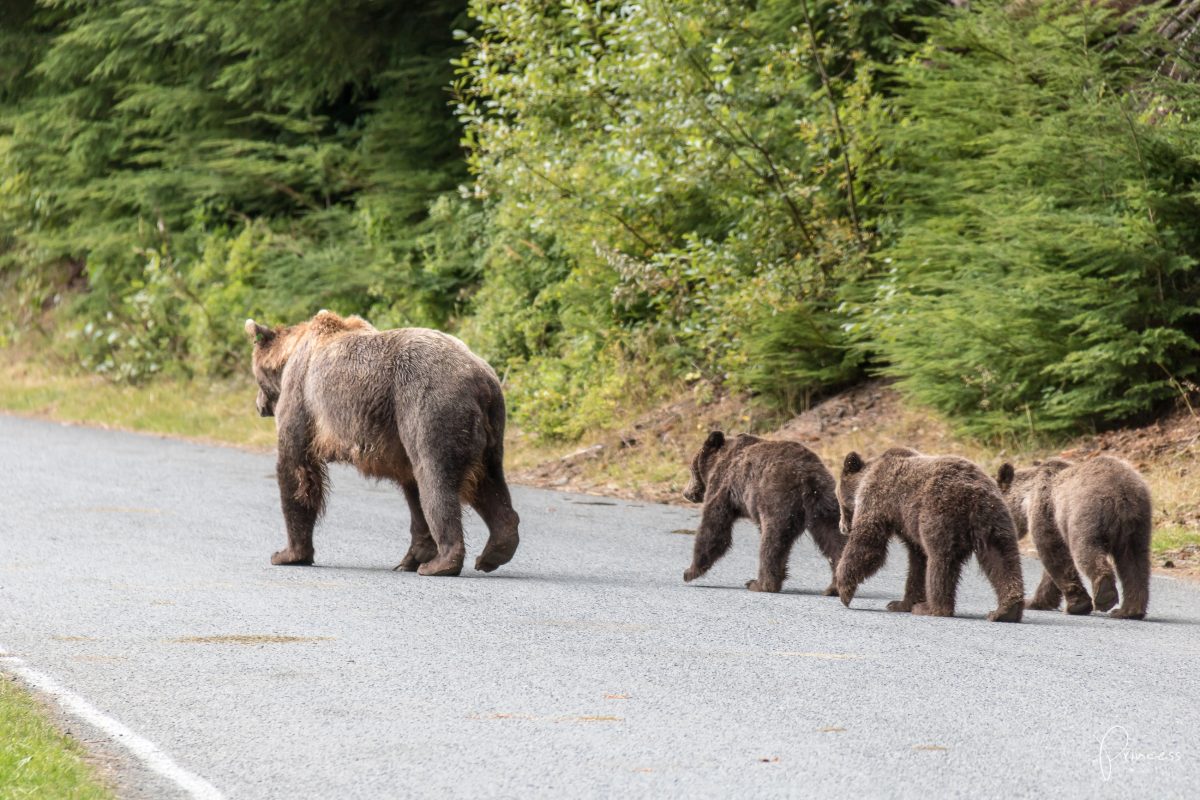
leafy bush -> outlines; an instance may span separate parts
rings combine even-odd
[[[513,397],[523,423],[538,427],[543,415],[521,415],[522,406],[543,408],[534,398],[564,393],[560,368],[539,366],[546,357],[570,365],[571,397],[604,390],[605,376],[621,373],[620,359],[653,363],[676,375],[695,373],[795,404],[858,375],[859,351],[848,347],[837,297],[841,283],[861,271],[874,240],[860,194],[870,179],[877,147],[861,137],[862,121],[879,111],[868,59],[894,56],[896,38],[911,31],[913,14],[934,12],[937,3],[730,2],[707,0],[645,5],[571,0],[550,6],[531,3],[498,4],[477,0],[470,8],[481,24],[460,64],[459,98],[479,194],[489,205],[494,241],[508,242],[485,258],[475,329],[490,356],[535,371],[523,376]]]

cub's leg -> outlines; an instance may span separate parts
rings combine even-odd
[[[410,531],[411,541],[409,549],[402,560],[393,570],[399,571],[417,571],[419,566],[433,559],[437,554],[437,546],[433,539],[421,505],[418,487],[415,480],[408,480],[401,485],[402,489],[410,510]]]
[[[1118,596],[1115,576],[1106,552],[1094,541],[1085,539],[1079,542],[1074,554],[1082,570],[1091,581],[1094,606],[1097,611],[1107,611],[1117,604]]]
[[[1120,607],[1112,611],[1112,617],[1131,619],[1144,619],[1148,605],[1150,576],[1150,564],[1148,546],[1142,547],[1132,547],[1118,554],[1115,560],[1121,583],[1122,602]]]
[[[315,524],[323,510],[326,484],[325,465],[312,459],[308,454],[307,440],[302,435],[292,435],[291,430],[294,426],[281,421],[279,433],[279,454],[277,462],[277,478],[280,490],[282,509],[288,536],[287,548],[274,553],[271,558],[272,565],[312,565],[314,556],[313,533]]]
[[[859,508],[859,513],[855,516],[850,534],[837,566],[836,581],[840,598],[845,606],[849,606],[859,585],[877,572],[887,558],[887,547],[890,531],[886,525]]]
[[[903,599],[889,602],[887,606],[888,611],[907,612],[912,611],[915,605],[924,601],[926,596],[927,557],[920,545],[905,540],[904,543],[908,551],[908,559],[909,567]]]
[[[998,607],[987,616],[989,621],[1010,622],[1020,622],[1024,608],[1024,586],[1016,535],[1010,524],[1003,528],[990,531],[976,548],[976,556],[985,575],[991,584],[997,596]]]
[[[1066,543],[1048,512],[1035,511],[1031,516],[1029,525],[1036,548],[1045,570],[1066,599],[1066,613],[1074,615],[1083,615],[1090,614],[1092,610],[1092,602],[1077,571]]]
[[[926,599],[922,602],[914,604],[911,610],[914,615],[942,616],[949,617],[954,615],[957,587],[967,555],[945,547],[940,547],[927,553],[926,588]]]
[[[502,473],[492,468],[485,474],[477,487],[472,504],[489,529],[489,537],[483,551],[476,560],[475,570],[490,572],[511,560],[519,544],[518,526],[520,519],[512,506],[510,494]]]
[[[705,574],[717,560],[725,554],[732,542],[732,528],[737,516],[737,512],[726,492],[720,492],[706,499],[702,511],[701,523],[695,540],[692,565],[685,571],[683,578],[685,582],[689,582]]]
[[[1027,609],[1036,610],[1057,610],[1064,597],[1048,571],[1044,569],[1041,580],[1032,597],[1025,604]]]
[[[435,558],[420,565],[416,571],[423,576],[456,576],[460,574],[465,557],[459,491],[461,481],[450,479],[443,473],[438,473],[431,470],[420,470],[417,479],[419,492],[425,515],[431,529],[432,537],[437,545],[437,554]]]
[[[790,553],[795,541],[804,530],[804,521],[802,513],[798,518],[794,517],[781,521],[767,519],[762,522],[758,578],[746,582],[746,588],[752,591],[774,593],[779,592],[783,583],[787,576],[787,565]]]

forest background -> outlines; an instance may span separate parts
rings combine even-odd
[[[983,441],[1012,435],[1065,436],[1150,418],[1194,397],[1200,361],[1200,186],[1199,3],[652,0],[629,2],[446,0],[404,3],[333,0],[5,0],[0,8],[0,342],[121,383],[218,379],[248,370],[242,320],[293,323],[322,308],[363,315],[379,327],[418,325],[453,331],[497,368],[519,428],[545,441],[568,441],[685,390],[699,397],[739,393],[786,414],[875,375],[891,376],[905,396]]]

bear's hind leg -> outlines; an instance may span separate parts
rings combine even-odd
[[[1122,602],[1119,608],[1112,611],[1111,616],[1128,619],[1144,619],[1148,604],[1150,577],[1150,564],[1148,546],[1139,547],[1135,546],[1117,556],[1115,560],[1121,583]]]
[[[1019,622],[1023,616],[1024,604],[1024,586],[1016,535],[1010,525],[1000,529],[994,529],[977,546],[976,555],[981,568],[997,595],[998,607],[986,617],[989,621],[1010,622]]]
[[[766,519],[762,523],[758,578],[746,582],[746,588],[752,591],[772,593],[779,592],[787,575],[787,563],[794,543],[804,529],[802,514],[798,520],[794,517],[782,522]]]
[[[846,537],[840,532],[839,519],[835,503],[833,512],[824,519],[816,518],[809,511],[809,530],[818,548],[828,560],[831,572],[831,582],[824,592],[824,596],[837,596],[838,592],[836,576],[837,572],[837,567],[846,543]]]
[[[936,552],[927,554],[928,564],[925,568],[925,601],[914,604],[911,612],[920,616],[954,616],[954,600],[959,591],[959,578],[962,574],[962,564],[966,563],[966,555],[947,552]]]
[[[1115,576],[1106,552],[1097,543],[1085,540],[1079,543],[1075,556],[1082,570],[1091,581],[1094,610],[1105,612],[1117,604],[1118,596]]]
[[[1032,536],[1044,569],[1066,600],[1066,613],[1074,615],[1083,615],[1090,614],[1092,610],[1092,601],[1083,585],[1082,580],[1076,568],[1066,543],[1048,511],[1037,507],[1029,522]]]
[[[910,612],[915,605],[924,601],[926,596],[926,575],[928,567],[926,555],[920,545],[905,541],[908,552],[908,559],[909,567],[903,600],[890,601],[887,605],[888,611],[905,612]]]
[[[519,543],[518,529],[520,518],[513,508],[510,495],[502,474],[490,470],[479,483],[472,504],[488,527],[489,537],[485,546],[475,563],[475,570],[490,572],[509,562],[515,553]]]
[[[418,487],[414,479],[401,484],[410,512],[410,532],[411,540],[410,547],[400,563],[393,569],[397,571],[415,572],[420,565],[434,559],[437,554],[437,546],[433,539],[421,505]]]
[[[426,473],[418,477],[418,486],[422,504],[433,538],[437,545],[437,556],[417,568],[418,574],[424,576],[456,576],[460,574],[465,556],[462,525],[462,511],[457,482]]]

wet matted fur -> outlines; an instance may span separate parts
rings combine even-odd
[[[313,528],[324,507],[327,463],[350,463],[366,476],[392,480],[401,486],[411,511],[411,545],[397,569],[428,575],[458,575],[465,556],[461,517],[461,502],[471,503],[488,526],[490,536],[475,568],[490,572],[510,560],[518,547],[518,515],[513,509],[503,472],[504,398],[494,370],[456,338],[434,330],[412,328],[378,331],[364,320],[323,311],[305,323],[271,329],[247,319],[246,332],[254,338],[253,369],[260,388],[256,403],[262,416],[276,416],[278,435],[277,475],[288,538],[287,547],[271,556],[273,565],[313,563]]]
[[[689,582],[704,574],[728,549],[732,540],[732,529],[736,519],[748,518],[760,527],[761,539],[758,577],[745,584],[751,591],[778,592],[786,578],[788,558],[793,544],[807,528],[834,571],[846,540],[838,528],[839,514],[833,476],[814,452],[798,442],[768,441],[744,433],[728,441],[721,431],[713,431],[695,456],[691,468],[691,480],[683,495],[690,501],[704,503],[691,566],[683,576]],[[824,594],[836,595],[835,585],[831,583]]]
[[[838,488],[842,526],[849,538],[837,570],[837,583],[841,599],[848,607],[859,585],[883,566],[891,536],[899,537],[909,553],[909,570],[903,599],[888,604],[888,610],[938,616],[953,616],[961,568],[973,552],[998,598],[998,608],[988,615],[989,621],[1021,621],[1023,606],[1023,585],[1015,525],[996,484],[977,466],[964,458],[922,455],[908,448],[893,448],[866,463],[856,452],[846,456]]]
[[[1139,473],[1128,463],[1106,455],[1075,463],[1055,458],[1018,471],[1009,464],[1002,465],[997,480],[1022,536],[1031,533],[1044,567],[1042,580],[1025,607],[1042,610],[1057,609],[1065,596],[1067,614],[1088,614],[1094,609],[1108,612],[1118,601],[1113,564],[1121,585],[1121,605],[1111,613],[1118,618],[1144,619],[1149,599],[1152,508],[1150,491]],[[1093,597],[1085,591],[1079,572],[1090,578]]]

